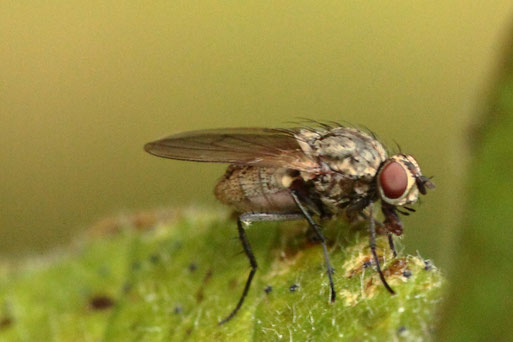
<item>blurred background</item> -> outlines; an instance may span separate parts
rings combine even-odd
[[[211,190],[226,166],[163,160],[143,153],[144,143],[172,133],[203,128],[250,126],[286,127],[288,122],[304,117],[320,120],[340,120],[369,126],[389,145],[399,143],[404,151],[417,157],[425,175],[433,175],[438,188],[425,196],[417,214],[405,219],[405,242],[408,253],[418,252],[443,267],[452,258],[451,248],[465,199],[464,185],[468,152],[474,126],[486,106],[491,87],[498,75],[498,64],[513,27],[513,3],[509,0],[479,2],[438,0],[427,2],[394,1],[390,2],[371,1],[344,3],[336,1],[315,2],[237,1],[155,1],[150,4],[120,1],[0,2],[0,256],[13,257],[46,252],[69,241],[101,217],[194,203],[217,205]]]

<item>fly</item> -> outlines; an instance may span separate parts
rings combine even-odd
[[[335,302],[336,294],[332,276],[333,272],[322,228],[312,217],[331,217],[343,214],[350,218],[362,218],[369,221],[370,247],[380,279],[389,293],[395,293],[384,277],[376,252],[376,225],[387,235],[390,248],[396,257],[393,236],[401,236],[403,229],[398,213],[409,214],[403,210],[414,212],[409,206],[417,201],[419,194],[426,194],[426,189],[434,189],[434,184],[422,174],[418,163],[412,156],[401,153],[389,156],[385,148],[372,133],[334,123],[330,124],[319,123],[319,127],[312,128],[308,127],[288,129],[246,128],[210,129],[177,134],[146,144],[145,151],[160,157],[181,160],[230,164],[226,172],[216,185],[215,192],[217,199],[233,208],[238,214],[237,224],[239,238],[250,264],[251,269],[241,296],[234,309],[219,324],[224,323],[232,319],[242,306],[258,266],[244,227],[258,221],[306,220],[322,247],[330,291],[330,301]],[[385,219],[381,224],[374,219],[374,204],[379,200]]]

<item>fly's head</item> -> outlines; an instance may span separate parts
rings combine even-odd
[[[402,206],[415,203],[418,199],[419,192],[424,196],[428,188],[433,190],[434,184],[428,178],[422,175],[420,168],[417,162],[412,156],[403,154],[397,154],[385,160],[378,171],[377,178],[377,186],[381,200],[392,206]]]

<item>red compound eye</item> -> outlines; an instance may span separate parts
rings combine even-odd
[[[408,182],[408,178],[405,170],[403,166],[397,162],[393,161],[388,163],[381,172],[379,180],[384,193],[387,198],[394,199],[398,198],[402,196],[406,190]]]

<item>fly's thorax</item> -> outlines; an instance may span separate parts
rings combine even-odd
[[[319,199],[330,212],[337,213],[349,205],[363,198],[375,198],[375,178],[380,166],[387,158],[387,154],[382,144],[374,137],[355,128],[341,127],[328,129],[303,129],[296,134],[296,138],[303,152],[310,158],[317,161],[320,167],[320,172],[314,175],[302,172],[301,175],[305,181],[312,181]]]
[[[391,157],[384,162],[379,171],[377,177],[377,186],[379,194],[382,200],[387,203],[396,206],[401,206],[415,203],[418,199],[419,191],[415,181],[422,176],[420,168],[416,160],[410,155],[399,154]]]
[[[335,214],[342,212],[350,204],[362,198],[373,197],[374,189],[374,179],[370,179],[363,177],[359,179],[348,177],[343,174],[336,172],[327,172],[329,173],[321,174],[314,178],[309,180],[310,184],[313,184],[313,191],[312,195],[320,201],[324,205],[325,211]]]
[[[373,137],[366,133],[354,128],[342,127],[338,127],[328,130],[323,129],[315,130],[301,130],[296,135],[297,140],[301,148],[306,155],[312,159],[318,161],[322,170],[338,172],[349,178],[356,179],[364,178],[370,180],[374,178],[380,166],[387,158],[387,154],[382,144]]]

